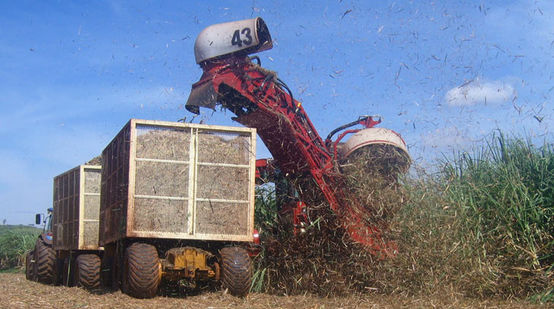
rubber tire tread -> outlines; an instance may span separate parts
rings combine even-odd
[[[34,277],[33,272],[34,270],[32,266],[31,262],[33,258],[33,252],[31,251],[27,253],[25,257],[25,271],[26,279],[29,280],[35,280],[33,279]]]
[[[226,288],[233,296],[244,297],[249,293],[252,281],[252,274],[253,268],[251,259],[246,250],[238,247],[227,247],[220,250],[222,262],[222,282],[223,288]]]
[[[46,244],[40,239],[38,239],[35,247],[36,261],[35,259],[37,273],[36,273],[37,281],[42,283],[49,284],[56,284],[56,256],[55,252],[52,247]]]
[[[152,298],[156,296],[161,279],[161,274],[160,263],[157,251],[155,247],[151,245],[142,243],[134,243],[126,249],[124,265],[125,269],[126,277],[122,279],[125,281],[125,293],[137,298]]]
[[[82,254],[76,257],[75,282],[76,286],[91,290],[96,289],[100,287],[100,278],[101,262],[99,256],[95,254]]]

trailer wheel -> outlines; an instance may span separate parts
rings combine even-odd
[[[156,296],[161,279],[161,266],[157,251],[155,247],[151,245],[142,243],[133,243],[126,249],[124,262],[122,283],[124,292],[136,298],[151,298]]]
[[[33,257],[33,252],[31,251],[27,253],[25,259],[25,271],[26,279],[29,280],[36,280],[34,274],[34,266],[32,261]]]
[[[76,286],[85,288],[90,290],[99,288],[100,284],[100,268],[101,264],[99,256],[95,254],[82,254],[76,257],[76,268],[74,272],[75,277],[74,282]]]
[[[55,252],[52,247],[44,243],[42,239],[38,239],[35,247],[34,260],[34,268],[37,281],[47,284],[54,284],[56,281],[56,273],[55,269],[56,265],[56,256]]]
[[[227,247],[220,250],[222,262],[222,283],[224,288],[228,289],[232,295],[242,297],[246,296],[249,292],[252,280],[252,262],[246,250],[238,247]]]

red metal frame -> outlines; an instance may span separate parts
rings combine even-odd
[[[305,226],[308,222],[307,212],[306,208],[306,204],[301,201],[297,201],[299,202],[296,202],[292,210],[293,214],[293,219],[294,231],[295,235],[301,232],[304,232]]]
[[[319,187],[329,205],[341,218],[352,239],[368,247],[369,250],[379,255],[394,255],[397,247],[392,243],[387,243],[382,239],[380,230],[376,227],[367,225],[356,211],[365,208],[349,204],[353,201],[347,197],[348,191],[345,187],[343,177],[338,171],[336,157],[326,145],[309,119],[300,102],[296,101],[285,91],[273,72],[268,71],[251,62],[248,57],[240,58],[230,57],[200,64],[205,72],[200,81],[194,84],[192,91],[199,88],[213,87],[218,96],[217,100],[225,107],[237,115],[234,120],[248,127],[254,127],[273,157],[273,162],[284,175],[304,176],[311,175]],[[367,127],[378,124],[370,118],[359,123]],[[345,135],[355,131],[348,131],[343,133],[337,142]],[[295,221],[298,214],[295,213]]]
[[[296,201],[294,202],[290,202],[283,205],[279,205],[280,211],[279,210],[280,215],[291,217],[295,235],[302,232],[308,222],[306,204],[301,201]],[[276,182],[278,177],[274,166],[271,159],[256,159],[256,184],[262,184],[268,182]]]
[[[256,170],[255,172],[256,184],[261,184],[265,182],[273,182],[271,181],[267,181],[272,179],[275,172],[273,164],[271,159],[257,159],[255,164]]]

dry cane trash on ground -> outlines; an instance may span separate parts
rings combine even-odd
[[[353,295],[346,297],[323,298],[309,295],[293,296],[280,296],[258,293],[254,293],[243,299],[232,296],[221,291],[213,292],[206,292],[196,296],[180,297],[163,297],[159,296],[152,299],[136,299],[117,291],[103,290],[96,294],[77,287],[51,286],[26,280],[24,274],[11,274],[5,273],[0,275],[0,308],[131,308],[135,309],[168,308],[301,308],[429,308],[433,307],[446,308],[546,308],[546,306],[535,305],[523,302],[500,300],[487,300],[483,301],[462,298],[458,295],[437,295],[423,298],[407,297],[396,295],[391,296],[375,295]]]

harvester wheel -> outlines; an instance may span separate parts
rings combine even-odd
[[[232,295],[242,297],[246,296],[249,292],[252,280],[252,262],[246,250],[238,247],[227,247],[220,250],[222,265],[222,281],[223,287],[227,289]]]
[[[47,284],[54,284],[56,281],[56,256],[55,252],[52,247],[44,243],[42,239],[38,239],[35,246],[34,259],[34,268],[37,281]]]
[[[34,277],[34,270],[33,266],[34,266],[32,261],[33,257],[33,252],[31,251],[26,254],[25,261],[25,271],[26,279],[29,280],[35,280]]]
[[[151,298],[156,296],[161,279],[161,266],[157,251],[155,247],[151,245],[142,243],[134,243],[126,249],[125,254],[123,274],[123,291],[132,296],[138,298]]]
[[[74,271],[75,279],[74,281],[76,286],[85,288],[90,290],[99,288],[100,284],[100,270],[101,262],[99,256],[95,254],[80,254],[76,259],[76,268]]]

